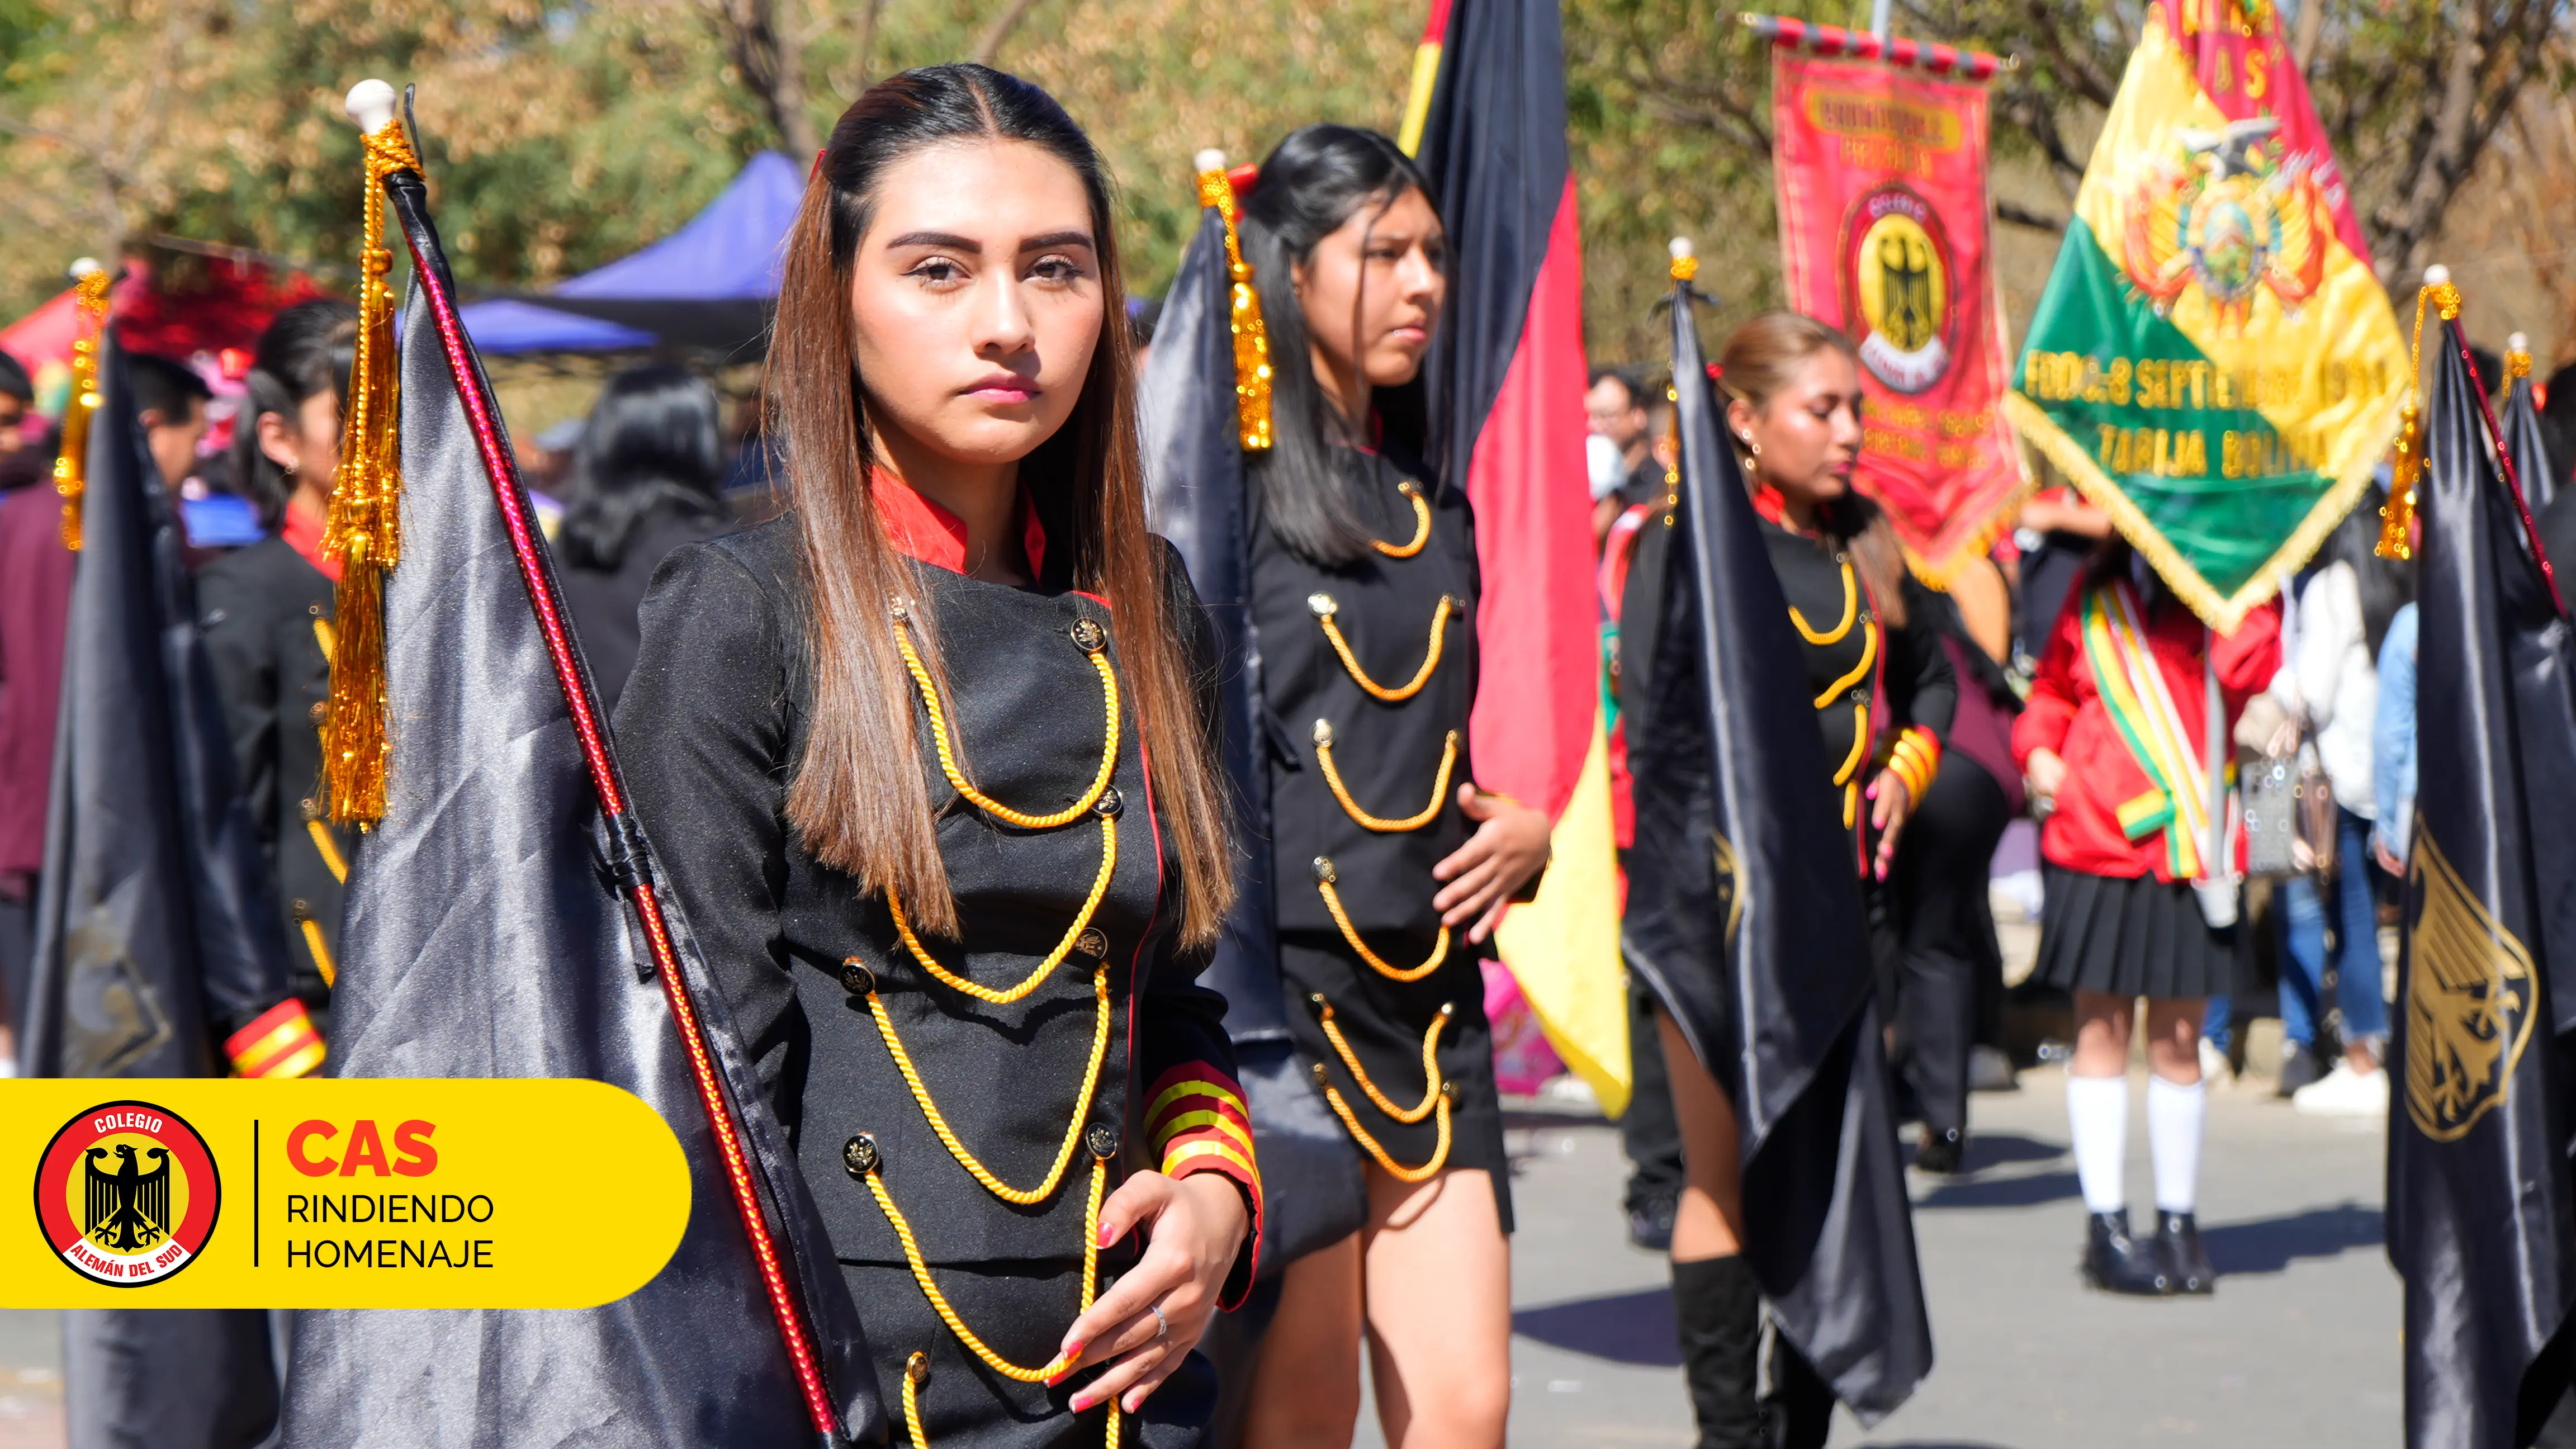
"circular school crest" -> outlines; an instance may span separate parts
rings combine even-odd
[[[63,1125],[48,1145],[36,1173],[35,1206],[39,1227],[55,1252],[75,1271],[96,1282],[117,1287],[143,1286],[172,1277],[200,1254],[215,1225],[222,1192],[213,1158],[202,1138],[183,1119],[153,1104],[129,1100],[101,1103]]]
[[[1950,336],[1954,307],[1951,252],[1940,219],[1928,201],[1902,184],[1891,182],[1869,190],[1855,201],[1844,222],[1847,313],[1860,328],[1859,353],[1864,364],[1882,384],[1903,395],[1924,392],[1946,375],[1952,359]]]

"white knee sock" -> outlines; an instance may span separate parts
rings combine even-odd
[[[2157,1206],[2161,1212],[2194,1213],[2206,1104],[2206,1084],[2198,1082],[2185,1086],[2152,1076],[2147,1095],[2147,1119],[2153,1157]]]
[[[2128,1080],[2123,1075],[2099,1078],[2071,1076],[2067,1079],[2067,1104],[2082,1195],[2090,1213],[2125,1212],[2124,1161],[2128,1103]]]

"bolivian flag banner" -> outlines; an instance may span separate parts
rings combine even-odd
[[[2186,603],[2222,633],[2271,596],[2283,572],[2304,563],[2351,507],[2395,438],[2407,376],[2406,352],[2329,146],[2267,0],[2156,0],[2083,179],[2065,242],[2032,323],[2005,408],[2014,426],[2100,506]]]

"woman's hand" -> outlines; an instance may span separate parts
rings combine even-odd
[[[1874,865],[1875,878],[1883,882],[1888,878],[1901,833],[1916,803],[1902,777],[1892,768],[1883,770],[1865,792],[1865,797],[1874,802],[1871,814],[1871,826],[1880,834]]]
[[[1464,845],[1433,868],[1434,878],[1447,883],[1435,896],[1433,906],[1442,912],[1443,926],[1453,928],[1472,919],[1466,939],[1479,944],[1488,938],[1509,899],[1546,866],[1550,857],[1550,826],[1544,813],[1500,796],[1480,792],[1472,785],[1461,785],[1457,799],[1462,812],[1481,825]]]
[[[1072,1398],[1071,1408],[1078,1413],[1123,1393],[1122,1408],[1133,1414],[1178,1366],[1208,1328],[1224,1281],[1243,1245],[1249,1218],[1240,1189],[1222,1173],[1202,1172],[1178,1180],[1150,1170],[1133,1175],[1101,1205],[1098,1242],[1106,1248],[1140,1225],[1147,1229],[1148,1245],[1140,1261],[1070,1326],[1059,1350],[1067,1361],[1051,1384],[1091,1365],[1108,1363],[1107,1371]]]
[[[2032,801],[2034,818],[2043,818],[2055,808],[2056,796],[2066,777],[2068,767],[2056,752],[2043,747],[2032,751],[2024,764],[2026,789]]]

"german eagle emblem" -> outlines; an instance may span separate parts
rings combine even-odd
[[[2464,1136],[2485,1113],[2506,1101],[2515,1067],[2532,1031],[2536,973],[2527,950],[2470,891],[2427,834],[2419,834],[2414,856],[2416,911],[2411,933],[2411,964],[2406,992],[2406,1104],[2411,1119],[2429,1139],[2448,1142]]]
[[[112,1149],[117,1165],[103,1169],[112,1152],[106,1146],[90,1147],[85,1156],[85,1205],[83,1235],[107,1251],[130,1257],[169,1237],[170,1173],[169,1151],[156,1146],[141,1154],[154,1159],[154,1166],[145,1171],[134,1146],[122,1142]]]
[[[2123,188],[2121,266],[2129,282],[2160,317],[2168,315],[2185,292],[2196,287],[2206,299],[2216,325],[2238,331],[2246,325],[2261,291],[2269,289],[2285,312],[2294,312],[2319,290],[2333,224],[2315,177],[2303,163],[2284,164],[2274,135],[2281,123],[2271,116],[2229,122],[2217,132],[2177,127],[2169,154],[2148,160]]]

